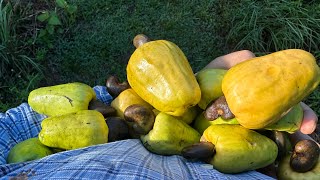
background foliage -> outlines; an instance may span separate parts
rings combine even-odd
[[[125,81],[126,75],[125,68],[130,55],[134,50],[132,40],[135,35],[141,33],[148,35],[151,39],[165,39],[174,42],[183,50],[195,72],[199,70],[216,57],[236,50],[247,49],[259,55],[290,48],[300,48],[309,51],[316,56],[319,64],[320,54],[319,48],[320,40],[320,3],[316,1],[263,0],[259,1],[239,0],[230,1],[218,0],[203,1],[189,0],[182,1],[176,0],[159,1],[155,0],[144,1],[140,0],[131,1],[121,0],[55,0],[1,0],[0,17],[0,96],[0,113],[27,101],[27,97],[30,91],[38,87],[76,81],[83,82],[92,86],[97,85],[104,85],[106,77],[115,74]],[[319,88],[304,101],[309,105],[320,115],[320,90]]]

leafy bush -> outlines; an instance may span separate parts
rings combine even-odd
[[[66,28],[72,25],[75,21],[77,6],[71,5],[64,0],[56,0],[54,4],[53,2],[52,4],[58,6],[56,7],[54,6],[47,10],[47,9],[41,11],[37,16],[37,20],[41,22],[40,25],[41,26],[37,40],[40,45],[45,45],[52,50],[53,46],[53,42],[57,36],[57,33],[62,34],[64,33]]]
[[[0,70],[0,89],[1,93],[0,100],[0,110],[6,109],[13,106],[18,105],[26,100],[29,90],[37,87],[36,82],[42,75],[41,67],[39,65],[31,56],[32,52],[27,49],[29,47],[30,37],[23,33],[18,32],[22,27],[19,23],[23,21],[24,13],[30,7],[25,7],[23,11],[19,5],[20,4],[11,3],[10,1],[6,2],[2,0],[0,2],[0,57],[1,61]]]
[[[61,27],[65,24],[69,24],[74,23],[76,7],[68,4],[63,0],[57,0],[54,2],[38,1],[35,5],[33,1],[7,0],[8,1],[0,0],[0,57],[1,61],[0,72],[0,112],[1,112],[27,101],[27,98],[30,91],[42,85],[46,85],[47,78],[45,74],[45,69],[46,63],[45,59],[47,54],[53,46],[52,43],[57,35],[49,32],[56,29],[50,25],[59,25],[55,22],[60,22]],[[37,16],[42,14],[43,9],[57,9],[54,11],[50,11],[54,16],[45,26],[37,21]],[[43,27],[49,35],[42,33]],[[61,22],[58,18],[62,15],[63,15]],[[61,28],[60,33],[65,32]],[[59,5],[60,9],[54,8]]]

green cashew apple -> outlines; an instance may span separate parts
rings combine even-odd
[[[34,137],[36,138],[31,138],[23,141],[17,144],[10,150],[8,155],[7,158],[7,163],[16,163],[30,161],[42,158],[49,155],[54,153],[50,148],[44,145],[39,141],[38,137]]]
[[[161,111],[156,117],[155,122],[153,128],[147,135],[141,136],[141,140],[146,149],[156,154],[165,155],[177,155],[181,154],[181,150],[185,147],[193,144],[200,141],[200,134],[194,129],[183,121],[177,119],[173,116],[167,114]]]
[[[231,119],[227,120],[225,120],[220,117],[212,121],[207,120],[204,115],[204,112],[203,112],[197,116],[194,122],[193,127],[195,129],[201,134],[211,125],[218,124],[239,124],[236,118]]]
[[[297,172],[293,170],[292,169],[290,166],[290,159],[291,155],[289,154],[280,161],[279,166],[277,172],[277,178],[280,180],[318,180],[320,176],[320,156],[316,165],[310,170],[306,172]]]
[[[264,128],[263,129],[269,130],[273,130],[287,132],[291,134],[295,132],[300,128],[303,118],[303,111],[302,107],[300,103],[296,104],[298,105],[293,106],[287,114],[282,117],[279,121]],[[200,115],[198,115],[194,122],[193,127],[201,134],[202,134],[204,130],[208,127],[213,124],[239,124],[236,117],[228,120],[225,120],[220,117],[212,121],[207,120],[204,115],[203,111]]]
[[[272,163],[276,160],[278,152],[278,148],[275,142],[265,136],[258,133],[252,130],[247,129],[240,125],[220,124],[218,125],[212,125],[205,130],[201,139],[201,141],[210,142],[214,145],[215,149],[215,153],[213,157],[210,161],[214,168],[223,173],[239,173],[264,167]]]
[[[107,143],[108,141],[108,134],[109,130],[107,125],[103,116],[100,112],[93,110],[82,110],[75,113],[72,113],[59,116],[49,117],[43,120],[41,124],[42,129],[39,134],[39,139],[41,142],[43,144],[50,147],[64,149],[68,150],[71,149],[75,149],[85,147],[92,145]]]
[[[28,97],[28,102],[32,109],[39,113],[44,114],[48,116],[56,116],[76,112],[80,110],[87,110],[90,102],[92,99],[96,99],[96,95],[93,89],[89,86],[85,84],[77,82],[69,83],[52,86],[39,88],[31,91]]]
[[[295,132],[300,129],[301,124],[303,119],[303,111],[302,107],[300,103],[298,103],[298,104],[292,107],[289,112],[285,115],[278,121],[264,128],[264,129],[271,130],[283,131],[287,132],[291,134]]]
[[[223,95],[221,87],[222,82],[223,78],[227,71],[228,70],[220,69],[204,69],[197,73],[196,78],[201,90],[201,98],[198,104],[198,105],[201,109],[205,110],[208,104],[212,101]]]
[[[180,120],[190,125],[196,118],[201,111],[201,109],[197,106],[192,106],[187,109],[185,113],[184,113],[180,116],[174,116],[175,118]],[[160,113],[160,111],[156,109],[153,109],[153,111],[156,115]]]

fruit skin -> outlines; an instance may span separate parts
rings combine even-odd
[[[111,103],[111,107],[115,108],[117,112],[117,116],[118,116],[123,119],[124,119],[124,113],[125,109],[131,105],[136,104],[142,105],[152,110],[153,108],[150,104],[143,100],[133,89],[129,88],[121,92]]]
[[[153,127],[155,119],[156,116],[152,110],[140,105],[136,104],[135,104],[126,108],[126,109],[124,112],[124,119],[131,124],[130,128],[131,127],[135,134],[140,135],[146,135]]]
[[[96,95],[93,89],[89,86],[85,84],[77,82],[69,83],[52,86],[39,88],[31,91],[28,97],[28,102],[31,107],[37,112],[41,114],[44,114],[48,116],[56,116],[76,112],[80,110],[84,110],[88,109],[89,102],[93,99],[96,99]]]
[[[320,148],[318,144],[318,143],[313,140],[309,139],[305,139],[297,142],[294,147],[291,155],[290,162],[290,166],[294,171],[301,172],[305,172],[309,171],[315,167],[318,162],[319,157],[320,153]]]
[[[263,129],[267,130],[271,130],[282,131],[287,132],[291,134],[299,130],[303,119],[303,111],[302,107],[300,103],[296,104],[298,105],[293,106],[287,114],[282,117],[279,121],[264,128]],[[239,123],[236,118],[231,119],[229,120],[225,120],[220,117],[215,120],[211,121],[207,120],[204,115],[204,112],[203,112],[197,116],[194,122],[193,127],[201,134],[202,134],[204,130],[213,124],[239,124]]]
[[[204,69],[197,73],[196,78],[200,87],[201,91],[201,99],[198,104],[198,105],[201,109],[205,110],[208,104],[212,101],[223,95],[221,87],[222,82],[223,78],[227,71],[228,70],[220,69]]]
[[[200,141],[200,134],[186,123],[182,121],[177,119],[172,116],[162,112],[160,112],[156,117],[154,125],[152,130],[146,135],[140,138],[144,146],[150,151],[157,154],[162,155],[180,155],[183,148],[191,145]]]
[[[197,106],[193,106],[189,108],[188,108],[184,114],[180,116],[174,116],[175,118],[180,120],[190,125],[190,124],[194,123],[193,122],[199,114],[200,112],[201,114],[201,109]],[[156,109],[153,109],[154,114],[156,115],[160,113],[160,111]]]
[[[97,111],[93,110],[82,110],[75,113],[66,114],[61,116],[49,117],[43,120],[41,124],[42,129],[39,134],[39,138],[40,142],[47,146],[57,148],[70,150],[71,149],[75,149],[92,145],[100,144],[108,142],[108,134],[109,130],[104,118],[102,114]]]
[[[264,129],[268,130],[272,130],[283,131],[287,132],[291,134],[299,130],[302,123],[303,117],[303,111],[302,107],[300,103],[298,103],[298,104],[292,107],[289,112],[285,115],[278,121],[264,128]]]
[[[216,153],[210,162],[214,168],[221,172],[226,173],[238,173],[246,171],[253,170],[264,167],[274,162],[277,156],[278,150],[277,145],[270,139],[252,130],[245,128],[240,125],[227,125],[221,124],[219,125],[212,125],[205,130],[202,138],[209,142],[213,143],[215,146]]]
[[[204,112],[203,112],[197,116],[194,122],[193,127],[194,128],[201,134],[211,125],[218,124],[239,124],[236,118],[231,119],[229,120],[225,120],[220,117],[219,117],[215,120],[211,121],[207,120],[204,115]]]
[[[106,117],[105,120],[108,126],[109,131],[108,132],[108,142],[112,142],[121,140],[128,139],[129,137],[129,128],[127,124],[124,120],[119,117]]]
[[[225,96],[231,110],[241,125],[247,128],[254,129],[260,129],[265,127],[278,121],[290,108],[298,103],[312,92],[318,85],[320,81],[320,70],[313,55],[303,50],[297,49],[290,49],[280,51],[267,55],[250,59],[234,66],[225,75],[222,82],[222,90]]]
[[[290,139],[289,135],[290,134],[286,132],[273,130],[274,131],[267,131],[259,132],[262,134],[266,136],[272,140],[277,144],[278,148],[278,155],[276,161],[278,161],[286,156],[286,155],[291,153],[293,149],[293,145]]]
[[[288,155],[280,161],[278,170],[277,171],[277,176],[279,180],[318,180],[320,176],[320,158],[319,156],[318,161],[315,167],[309,171],[302,173],[294,171],[292,169],[290,166],[290,156],[291,156],[290,154]]]
[[[113,75],[113,76],[108,77],[108,79],[106,81],[106,87],[109,94],[114,98],[116,98],[120,93],[126,89],[130,88],[129,84],[125,81],[124,82],[120,82],[119,78],[118,77]]]
[[[127,73],[127,79],[131,87],[138,95],[155,108],[162,112],[175,116],[181,116],[189,107],[194,106],[200,101],[201,95],[200,87],[197,82],[190,65],[186,57],[180,48],[172,42],[164,40],[157,40],[145,43],[134,51],[130,58],[126,69]]]
[[[35,138],[30,138],[19,143],[14,146],[9,152],[7,159],[7,163],[16,163],[29,161],[39,159],[54,153],[50,148],[44,145],[39,141],[38,137],[33,137]]]
[[[107,117],[111,117],[116,115],[116,110],[112,107],[111,106],[106,104],[99,100],[91,100],[88,106],[88,110],[95,110],[101,113],[105,118]]]
[[[188,108],[184,114],[180,116],[173,116],[176,118],[188,124],[191,124],[198,115],[201,112],[199,107],[197,106],[193,106],[189,108]]]

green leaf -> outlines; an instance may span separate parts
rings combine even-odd
[[[48,32],[44,29],[40,29],[39,37],[41,38],[42,37],[46,35],[47,33]]]
[[[61,34],[65,31],[61,28],[58,28],[57,31],[57,32]]]
[[[68,4],[67,3],[65,0],[56,0],[56,3],[58,7],[62,8],[66,8]]]
[[[27,40],[27,44],[29,45],[33,44],[33,38],[32,40],[31,38]]]
[[[48,33],[52,35],[53,33],[54,35],[54,26],[49,24],[46,26],[46,31],[47,29]]]
[[[44,12],[41,13],[43,14],[38,15],[37,18],[39,21],[43,22],[49,18],[49,12],[48,11],[44,11]]]
[[[61,25],[61,22],[58,17],[55,13],[52,13],[48,21],[48,24],[53,25]]]
[[[49,42],[47,43],[49,44],[47,44],[49,48],[50,49],[54,48],[54,47],[53,43]]]
[[[69,7],[68,5],[66,9],[68,13],[73,14],[77,11],[77,6],[73,5],[69,5]]]

